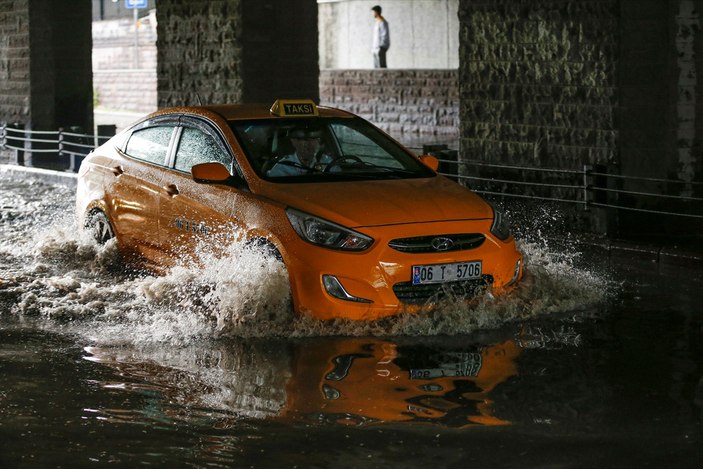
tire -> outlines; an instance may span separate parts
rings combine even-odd
[[[283,257],[275,245],[268,240],[264,238],[257,238],[259,237],[248,240],[245,245],[249,248],[256,249],[268,256],[271,256],[280,261],[283,261]]]
[[[92,212],[87,219],[84,227],[91,232],[92,236],[98,244],[103,245],[111,239],[115,238],[114,230],[108,218],[102,211],[97,210]]]

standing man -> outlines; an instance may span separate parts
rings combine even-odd
[[[388,22],[385,19],[381,14],[382,10],[381,6],[375,5],[372,9],[375,20],[373,39],[373,46],[374,68],[386,68],[386,53],[390,46],[390,39]]]

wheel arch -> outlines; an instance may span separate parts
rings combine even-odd
[[[104,200],[93,200],[86,206],[81,215],[81,221],[85,224],[88,220],[90,216],[97,212],[103,212],[108,219],[112,222],[112,220],[109,214],[107,205]]]
[[[259,233],[252,233],[247,238],[244,244],[248,247],[254,247],[274,256],[277,259],[281,261],[285,264],[286,262],[285,257],[283,254],[280,243],[275,242],[275,238]]]

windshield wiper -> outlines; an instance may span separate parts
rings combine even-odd
[[[371,169],[379,169],[384,171],[386,175],[389,173],[394,173],[398,175],[417,175],[417,172],[401,168],[392,167],[376,165],[368,163],[366,168]]]
[[[383,170],[389,172],[393,172],[406,173],[415,174],[415,171],[409,170],[402,168],[378,165],[365,161],[359,162],[362,164],[364,169],[378,169]]]
[[[379,180],[400,179],[409,176],[417,176],[417,174],[410,171],[399,172],[389,171],[370,171],[356,171],[336,172],[324,173],[325,177],[337,179],[373,180]]]
[[[279,164],[293,167],[305,170],[309,172],[322,172],[322,171],[314,167],[309,167],[295,161],[283,160],[276,162],[274,166]]]

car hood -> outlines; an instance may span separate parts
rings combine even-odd
[[[489,219],[493,217],[492,209],[488,203],[468,189],[443,177],[439,176],[434,178],[360,181],[291,184],[279,183],[270,183],[261,188],[261,194],[283,204],[336,222],[351,228],[399,224],[472,219]]]

